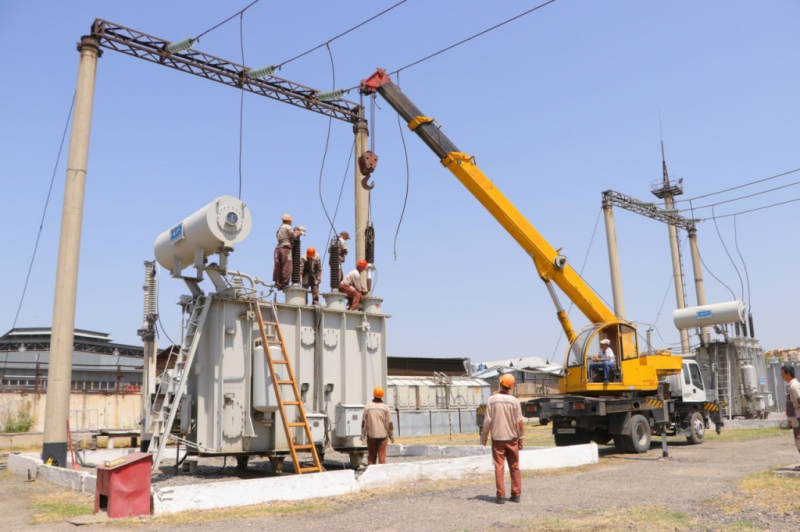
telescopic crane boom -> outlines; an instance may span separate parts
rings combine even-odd
[[[680,372],[682,358],[670,356],[639,356],[636,329],[633,324],[620,320],[567,262],[566,258],[550,245],[532,225],[494,185],[478,167],[473,159],[458,149],[433,121],[420,111],[391,80],[384,69],[378,69],[373,75],[361,82],[360,91],[365,94],[380,94],[439,158],[441,162],[474,196],[532,258],[539,275],[545,284],[557,309],[557,317],[571,345],[565,361],[566,372],[561,384],[562,393],[587,392],[620,392],[634,390],[656,390],[659,377]],[[607,384],[591,382],[587,358],[599,352],[599,339],[610,339],[612,348],[619,357],[621,372],[618,381]],[[554,282],[592,324],[576,334],[553,286]]]

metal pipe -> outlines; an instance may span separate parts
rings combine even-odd
[[[362,174],[359,165],[359,159],[368,148],[368,138],[369,134],[366,120],[361,120],[352,126],[355,137],[355,151],[354,155],[355,169],[355,229],[356,251],[356,261],[361,260],[365,260],[365,232],[367,227],[369,211],[369,191],[364,188],[361,184],[362,179],[367,176]],[[366,287],[366,273],[362,271],[362,285]]]
[[[80,56],[66,176],[54,302],[50,360],[49,368],[42,454],[43,461],[51,459],[61,467],[67,467],[67,440],[66,423],[69,413],[78,271],[83,208],[97,60],[101,55],[98,38],[84,35],[78,47]]]
[[[702,270],[702,264],[700,257],[697,241],[697,229],[694,227],[689,230],[688,234],[695,286],[697,302],[698,307],[706,304],[706,298]],[[701,327],[701,340],[704,345],[710,341],[710,327]]]
[[[604,193],[603,205],[602,203],[606,232],[609,264],[610,270],[613,300],[615,314],[620,318],[624,318],[625,313],[623,292],[617,242],[613,212],[613,206],[610,198],[606,197]]]

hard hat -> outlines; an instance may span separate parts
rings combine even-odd
[[[602,345],[610,345],[610,340],[606,339],[604,339],[600,341],[601,346]]]
[[[366,268],[368,264],[367,261],[362,259],[357,261],[357,266],[359,267]]]
[[[304,226],[301,226],[297,227],[297,229],[300,233],[304,235],[306,234],[306,230]]]
[[[283,214],[281,218],[282,221],[286,222],[290,222],[293,220],[291,215],[289,214]]]
[[[499,381],[501,385],[507,388],[513,388],[513,387],[515,383],[515,379],[513,375],[509,374],[503,374],[502,376],[501,374]]]
[[[314,247],[309,247],[307,250],[306,255],[309,257],[314,257],[316,253],[316,251]]]
[[[373,396],[376,398],[383,398],[385,394],[384,390],[382,387],[378,386],[374,388],[373,392]]]

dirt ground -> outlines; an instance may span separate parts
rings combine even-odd
[[[196,512],[191,515],[131,520],[119,526],[107,524],[88,527],[100,530],[134,530],[161,531],[183,529],[226,531],[232,529],[299,531],[304,530],[346,530],[361,529],[387,531],[414,530],[726,530],[793,530],[800,521],[800,479],[779,480],[781,485],[774,484],[770,469],[800,462],[791,438],[784,432],[779,436],[743,441],[711,441],[695,446],[672,442],[669,461],[659,460],[662,450],[655,445],[644,455],[618,455],[609,447],[601,448],[601,464],[574,469],[524,475],[521,504],[495,505],[492,477],[485,477],[459,482],[442,482],[400,488],[379,493],[223,511]],[[72,530],[74,526],[61,521],[63,513],[82,513],[94,501],[89,497],[68,492],[43,482],[25,483],[23,478],[4,472],[0,478],[0,530]]]

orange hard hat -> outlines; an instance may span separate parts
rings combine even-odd
[[[379,386],[374,388],[373,392],[373,396],[376,398],[383,398],[385,394],[384,389]]]
[[[368,264],[367,261],[362,259],[357,261],[357,266],[359,267],[366,268]]]
[[[507,388],[513,388],[513,387],[515,383],[515,379],[513,375],[509,374],[503,374],[502,376],[501,374],[499,381],[501,385]]]
[[[309,247],[307,250],[306,255],[309,257],[314,257],[316,253],[316,251],[314,247]]]

